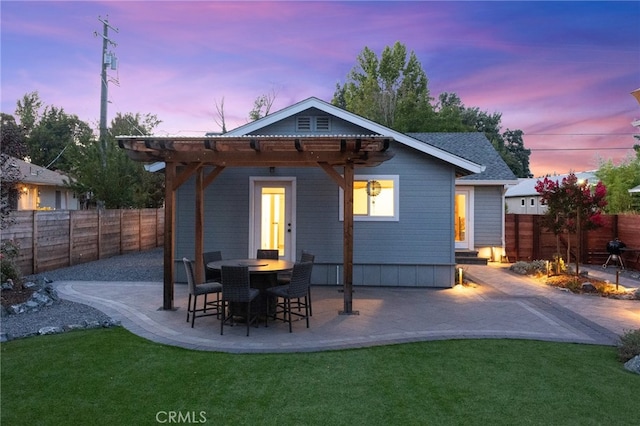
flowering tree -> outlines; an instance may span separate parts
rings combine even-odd
[[[598,228],[603,225],[602,210],[607,204],[605,199],[606,191],[605,185],[599,182],[594,186],[589,184],[587,180],[579,181],[574,173],[570,173],[567,177],[563,178],[561,183],[550,179],[538,180],[535,189],[541,196],[541,204],[548,206],[542,221],[543,226],[553,232],[559,245],[559,235],[563,233],[572,234],[578,234],[578,253],[580,253],[581,231]],[[579,274],[579,256],[576,256],[576,273]],[[569,254],[570,248],[570,242],[567,250]]]

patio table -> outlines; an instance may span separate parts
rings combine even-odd
[[[250,277],[250,283],[251,287],[260,290],[260,294],[252,304],[260,315],[265,315],[267,311],[268,297],[266,293],[267,288],[278,285],[277,273],[291,271],[295,263],[287,260],[263,259],[226,259],[207,263],[206,268],[214,270],[221,270],[222,266],[248,266]],[[230,308],[232,312],[240,312],[244,312],[244,309],[238,309],[235,304],[231,304]],[[223,287],[224,292],[224,282]]]

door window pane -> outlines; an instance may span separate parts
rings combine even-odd
[[[284,255],[285,229],[285,189],[281,187],[279,188],[262,188],[262,205],[261,228],[261,242],[260,247],[263,249],[278,249],[280,257]]]
[[[454,208],[455,210],[454,233],[456,242],[461,242],[466,240],[466,194],[455,194],[455,204]]]

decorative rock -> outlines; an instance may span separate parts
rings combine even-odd
[[[587,281],[582,283],[581,286],[582,291],[587,292],[596,292],[597,290],[594,285],[590,282]]]
[[[44,327],[39,330],[37,334],[43,335],[58,334],[63,332],[63,329],[59,327],[49,326],[48,327]]]
[[[63,330],[66,331],[80,330],[85,328],[84,325],[80,324],[71,324],[63,326]]]
[[[20,314],[30,312],[35,312],[45,306],[50,306],[55,302],[60,300],[59,296],[54,288],[48,284],[31,295],[30,299],[23,303],[11,306],[5,310],[3,309],[2,315],[9,314]]]
[[[47,292],[36,292],[34,293],[33,293],[30,299],[27,303],[36,303],[37,305],[44,306],[49,306],[53,304],[53,299],[50,298],[46,293]]]
[[[116,327],[121,325],[121,322],[110,318],[109,320],[103,322],[102,326],[105,328]]]
[[[8,280],[4,283],[2,283],[1,288],[3,290],[13,290],[14,288],[13,282],[12,279],[6,279]]]
[[[30,312],[37,311],[40,306],[40,303],[37,301],[31,299],[29,300],[23,304],[24,307],[26,312]]]
[[[10,314],[18,314],[22,313],[26,311],[25,308],[24,304],[19,304],[17,305],[12,305],[7,308],[7,310],[9,313]]]
[[[86,327],[86,328],[90,329],[95,328],[100,328],[103,326],[97,321],[85,321]]]
[[[24,288],[29,289],[36,287],[37,287],[37,284],[34,282],[30,281],[23,284],[23,286]]]
[[[626,369],[637,374],[640,374],[640,355],[638,355],[628,361],[624,364],[625,369]]]
[[[53,300],[56,301],[60,300],[59,296],[57,292],[53,286],[49,284],[47,284],[44,288],[45,293]]]

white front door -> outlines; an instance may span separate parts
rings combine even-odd
[[[250,184],[251,201],[250,206],[250,228],[249,257],[255,257],[257,249],[278,249],[280,259],[295,261],[295,178],[285,177],[281,178],[265,177],[251,177]]]
[[[457,250],[468,250],[473,249],[473,194],[473,188],[464,188],[458,187],[456,190],[454,204],[454,226],[455,248]]]

